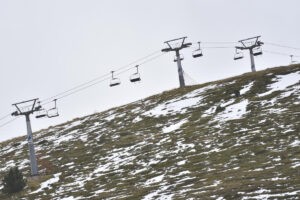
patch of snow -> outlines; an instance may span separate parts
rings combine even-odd
[[[215,113],[216,107],[217,106],[214,106],[210,108],[203,112],[202,117],[206,117],[211,115]]]
[[[183,124],[187,122],[188,120],[185,119],[175,124],[173,124],[168,127],[164,127],[162,131],[164,132],[162,133],[168,133],[176,130],[180,128]]]
[[[248,84],[249,85],[244,86],[242,90],[240,90],[240,95],[243,95],[249,91],[250,91],[250,90],[252,87],[254,83],[255,82],[252,82]]]
[[[138,107],[136,108],[131,110],[132,113],[137,114],[138,114],[141,109],[142,108]]]
[[[105,172],[109,171],[109,163],[108,163],[104,165],[99,165],[99,167],[98,168],[94,170],[93,174],[96,174],[100,172]]]
[[[25,168],[28,163],[29,165],[29,160],[27,159],[25,159],[17,165],[19,166],[19,169],[21,169]]]
[[[245,114],[246,114],[246,108],[248,104],[248,100],[244,100],[240,102],[229,106],[223,111],[219,113],[218,114],[216,118],[217,120],[226,121],[230,120],[239,119]]]
[[[289,97],[291,94],[295,94],[296,93],[300,90],[300,86],[298,85],[296,86],[294,86],[291,90],[287,91],[286,91],[279,96],[282,98]]]
[[[300,166],[300,162],[295,162],[297,163],[293,163],[292,167],[291,165],[292,168],[296,168]]]
[[[115,119],[117,114],[114,114],[110,115],[105,118],[104,119],[104,120],[109,121],[113,120],[114,119]]]
[[[87,142],[88,138],[88,135],[86,134],[87,135],[83,135],[79,137],[80,140],[84,142]]]
[[[182,100],[174,101],[176,100],[169,101],[165,103],[161,104],[150,110],[144,113],[143,115],[147,116],[151,116],[158,117],[161,115],[166,115],[169,113],[174,113],[172,114],[179,113],[185,113],[187,109],[196,105],[199,104],[202,99],[202,97],[197,97],[193,98],[190,98]]]
[[[185,95],[178,98],[174,99],[171,100],[161,104],[146,112],[142,115],[149,116],[159,117],[161,115],[165,115],[171,112],[176,113],[180,112],[181,113],[185,113],[187,109],[195,106],[199,104],[203,98],[203,96],[197,96],[208,90],[216,87],[216,85],[210,85],[205,87],[197,89]]]
[[[296,140],[289,145],[292,147],[299,147],[300,145],[300,140]]]
[[[41,187],[37,190],[33,192],[29,193],[32,194],[37,193],[41,191],[46,188],[50,188],[51,186],[49,185],[55,183],[59,181],[59,176],[63,173],[56,173],[58,174],[54,174],[54,178],[52,178],[42,183],[41,182]]]
[[[70,197],[66,197],[59,200],[77,200],[78,198],[78,200],[83,198],[79,197],[76,198],[72,196],[68,196]]]
[[[279,156],[278,158],[274,158],[273,161],[277,162],[282,160],[281,159]]]
[[[288,179],[286,177],[282,178],[276,177],[275,178],[271,178],[271,181],[286,180]]]
[[[190,174],[192,172],[188,171],[183,171],[179,173],[178,176],[187,175],[185,174]]]
[[[186,163],[186,160],[181,161],[177,162],[177,165],[180,165],[178,166],[183,165]]]
[[[267,199],[275,197],[283,197],[294,196],[300,193],[300,189],[299,191],[289,192],[284,193],[272,194],[262,194],[255,196],[244,196],[242,199],[242,200],[255,199],[267,200]]]
[[[0,172],[2,171],[6,171],[11,168],[16,166],[15,162],[13,161],[15,160],[11,160],[9,161],[4,165],[6,166],[2,168],[1,167]]]
[[[54,146],[58,146],[60,143],[68,141],[74,138],[75,136],[74,137],[75,132],[77,132],[77,130],[75,130],[71,132],[71,134],[66,135],[62,135],[61,137],[54,141]],[[74,134],[73,133],[74,131]]]
[[[67,125],[64,129],[70,129],[81,124],[83,122],[80,120],[76,120],[78,121],[75,121]]]
[[[221,107],[225,107],[235,102],[235,99],[232,99],[226,102],[222,101],[220,105]]]
[[[209,154],[214,152],[218,152],[222,151],[218,148],[214,148],[209,151],[207,152],[203,152],[200,154]]]
[[[174,151],[174,153],[177,153],[182,152],[188,149],[189,148],[193,148],[196,146],[193,144],[184,144],[180,141],[178,141],[177,144],[177,150]]]
[[[174,195],[174,194],[169,195],[163,194],[161,194],[159,195],[160,192],[166,191],[168,188],[168,186],[163,186],[165,187],[160,188],[157,190],[145,196],[144,197],[142,200],[172,200]],[[157,197],[158,195],[160,196],[159,197]]]
[[[164,176],[165,175],[159,175],[161,176],[157,176],[146,181],[145,185],[149,185],[155,183],[161,182],[163,180]]]
[[[262,97],[268,95],[274,92],[275,91],[279,91],[284,90],[288,87],[298,83],[300,79],[300,74],[299,72],[295,72],[285,75],[279,75],[274,78],[278,81],[276,82],[275,82],[269,86],[270,90],[269,91],[262,94],[257,95],[260,97]]]
[[[70,163],[65,164],[65,166],[69,166],[74,165],[74,162],[70,162]]]
[[[134,175],[142,172],[147,170],[147,168],[141,168],[143,169],[136,170],[130,173]]]
[[[142,120],[143,119],[139,116],[137,116],[133,121],[133,123],[136,123]]]

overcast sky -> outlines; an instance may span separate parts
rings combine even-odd
[[[202,41],[204,47],[219,46],[232,46],[235,44],[216,44],[204,42],[233,42],[246,38],[259,35],[265,44],[262,50],[300,55],[300,50],[281,48],[266,44],[273,43],[300,48],[299,26],[300,12],[300,0],[294,0],[147,0],[47,0],[0,0],[0,89],[1,93],[0,118],[14,111],[11,104],[20,101],[36,98],[45,99],[85,82],[100,76],[165,47],[163,41],[187,35],[187,42],[193,42]],[[120,75],[122,83],[119,87],[109,88],[109,80],[58,101],[60,117],[53,119],[36,119],[31,115],[33,131],[92,113],[102,111],[115,106],[125,104],[167,90],[179,87],[176,63],[172,61],[175,54],[169,53],[150,62],[140,66],[142,82],[138,84],[131,84],[128,79],[133,70]],[[193,59],[191,55],[193,48],[181,51],[185,58],[183,65],[184,70],[199,83],[207,82],[245,73],[250,71],[250,64],[249,55],[245,51],[245,59],[238,61],[233,61],[234,49],[203,49],[204,57]],[[266,53],[262,56],[255,58],[257,70],[289,64],[290,57]],[[0,129],[0,141],[26,134],[25,118],[22,117]],[[12,119],[12,116],[0,121],[0,125]]]

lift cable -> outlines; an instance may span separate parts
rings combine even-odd
[[[111,74],[109,73],[102,75],[91,80],[78,85],[68,90],[62,92],[51,97],[42,100],[41,102],[47,102],[42,104],[43,105],[51,103],[55,97],[60,97],[56,99],[60,99],[75,93],[97,84],[106,80],[108,80],[108,78],[102,79],[105,77]],[[131,65],[143,60],[156,54],[161,51],[155,51],[155,52],[136,60],[132,62],[117,69],[116,71],[119,71]],[[265,44],[279,47],[292,49],[296,50],[300,50],[300,48],[288,46],[270,42],[265,42]],[[289,56],[293,55],[295,57],[300,57],[299,55],[280,53],[282,52],[277,52],[265,50],[266,53],[274,54],[279,55],[285,56]],[[220,46],[212,47],[214,46],[210,46],[208,47],[201,47],[204,49],[216,49],[235,48],[232,46]],[[235,44],[238,42],[201,42],[204,44]],[[11,115],[12,114],[8,114],[0,118],[0,121],[5,119]],[[120,74],[131,69],[132,69],[132,67],[123,71],[116,74]],[[15,120],[10,120],[12,121],[7,122],[4,124],[0,125],[0,127],[1,127]],[[143,64],[150,61],[147,60],[144,62],[139,64]],[[163,55],[163,54],[156,56],[159,57]],[[157,57],[153,57],[154,60]],[[152,59],[149,60],[151,61]]]
[[[10,116],[12,115],[10,114],[8,114],[0,118],[0,121],[5,119]]]
[[[74,87],[62,92],[48,98],[42,100],[41,102],[47,102],[47,103],[43,103],[42,105],[48,104],[49,103],[53,101],[52,100],[53,99],[60,96],[65,94],[74,90],[76,90],[87,85],[99,80],[105,77],[110,75],[110,73],[108,73],[103,75],[102,75],[91,80],[78,85]],[[147,58],[152,56],[156,54],[161,51],[156,51],[148,55],[138,59],[132,62],[121,67],[114,71],[118,71],[120,70],[136,63],[143,60],[147,59]],[[47,101],[51,100],[50,102],[48,102]]]
[[[264,52],[272,54],[280,55],[285,56],[289,56],[293,55],[295,57],[300,57],[300,55],[289,54],[285,53],[272,51],[266,50],[264,50]]]
[[[200,43],[207,44],[236,44],[239,42],[202,42]]]
[[[110,73],[108,73],[94,79],[84,83],[76,86],[70,89],[53,96],[45,99],[43,101],[44,103],[40,105],[45,105],[51,103],[52,103],[54,98],[59,99],[61,99],[70,95],[78,92],[104,81],[110,79],[106,76],[110,75]],[[117,69],[116,71],[121,71],[116,74],[120,74],[130,70],[134,67],[131,66],[132,65],[140,61],[144,61],[138,64],[141,65],[151,61],[165,54],[166,53],[164,53],[157,55],[156,54],[161,51],[156,51],[144,57],[143,57],[136,60]],[[11,116],[11,113],[8,114],[0,118],[0,121],[5,119],[10,116]],[[14,121],[15,120],[11,120],[1,125],[0,124],[0,128]],[[130,65],[130,68],[127,68],[129,67]],[[126,70],[121,70],[124,69]]]
[[[187,72],[183,70],[183,74],[185,78],[186,81],[187,79],[187,85],[195,85],[199,83],[195,80],[195,79],[191,77],[191,75],[187,73]]]
[[[7,122],[4,123],[0,125],[0,129],[1,128],[11,123],[20,117],[19,115],[18,117],[16,117]]]
[[[285,45],[278,44],[274,43],[266,42],[264,43],[268,45],[275,46],[285,48],[293,49],[296,50],[300,50],[300,48],[287,46]]]
[[[206,46],[200,48],[207,49],[222,49],[226,48],[224,49],[229,48],[236,48],[233,46],[220,46],[212,47],[214,46],[208,47],[204,47]]]
[[[109,80],[112,78],[110,77],[106,77],[102,79],[97,81],[98,82],[95,82],[85,86],[86,87],[79,88],[76,90],[66,94],[62,96],[57,98],[57,99],[61,99],[67,97],[71,95],[79,92],[93,86],[105,81]],[[163,53],[154,57],[150,58],[147,60],[139,64],[140,65],[150,62],[166,54],[167,53]],[[121,71],[115,74],[118,75],[119,75],[123,73],[133,69],[134,68],[136,67],[129,67],[131,68],[124,69]]]

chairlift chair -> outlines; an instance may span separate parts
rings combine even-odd
[[[57,99],[52,100],[54,101],[54,107],[48,110],[47,115],[48,118],[52,118],[60,116],[59,115],[57,107]]]
[[[203,55],[200,45],[200,42],[198,42],[199,47],[195,50],[194,50],[192,54],[193,58],[196,58],[204,56]]]
[[[242,51],[237,49],[236,50],[234,57],[234,60],[238,60],[243,58],[244,56]]]
[[[38,106],[36,107],[37,113],[35,117],[37,118],[37,119],[46,117],[47,115],[47,110],[43,109],[40,104],[40,102],[38,102]]]
[[[181,61],[185,59],[184,58],[182,54],[179,55]],[[177,56],[174,57],[174,62],[177,62]]]
[[[38,119],[38,118],[42,118],[47,117],[47,110],[43,109],[42,109],[38,111],[37,112],[37,113],[35,117]]]
[[[253,49],[253,55],[255,56],[262,55],[263,54],[262,50],[260,46],[256,47]]]
[[[130,81],[132,82],[136,82],[141,81],[140,75],[138,69],[139,65],[138,65],[136,66],[135,66],[137,70],[136,73],[132,74],[130,77]]]
[[[291,64],[296,64],[297,62],[297,61],[293,59],[294,55],[290,55],[291,61],[290,65]]]
[[[120,85],[121,82],[119,78],[115,78],[113,74],[114,72],[115,71],[110,72],[112,73],[112,78],[110,82],[110,87],[114,87],[115,86]]]

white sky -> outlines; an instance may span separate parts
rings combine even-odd
[[[165,47],[163,41],[183,36],[188,36],[188,42],[230,42],[262,34],[262,41],[276,43],[289,46],[300,47],[299,27],[298,22],[300,18],[300,0],[158,0],[50,0],[46,1],[42,0],[0,0],[0,89],[1,93],[0,118],[14,111],[12,103],[38,97],[44,99],[102,75],[133,61]],[[126,72],[120,76],[122,83],[119,87],[109,88],[108,81],[58,101],[61,117],[53,119],[36,119],[32,116],[32,127],[34,131],[78,117],[134,101],[160,92],[179,87],[176,63],[172,62],[174,55],[170,53],[150,63],[143,65],[140,69],[142,80],[140,84],[130,84],[128,78],[133,71]],[[234,49],[204,49],[204,57],[197,59],[192,59],[191,55],[192,49],[182,51],[185,57],[183,64],[184,70],[200,83],[211,81],[236,75],[250,71],[249,55],[245,53],[245,59],[238,61],[233,61]],[[17,136],[26,134],[25,118],[22,117],[0,129],[0,141]],[[276,66],[289,64],[290,60],[288,56],[280,56],[266,53],[260,57],[256,57],[257,70]],[[264,50],[300,55],[299,50],[281,48],[265,44]],[[228,44],[204,44],[202,46],[228,46]],[[0,125],[14,118],[9,117],[0,121]]]

